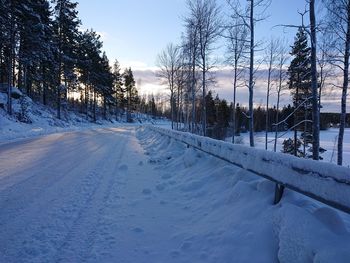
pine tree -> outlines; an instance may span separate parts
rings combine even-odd
[[[57,55],[57,114],[58,118],[61,118],[61,106],[62,94],[65,99],[67,93],[68,85],[72,85],[76,78],[75,71],[76,61],[78,50],[78,45],[77,45],[79,34],[78,30],[80,23],[76,9],[77,7],[77,2],[72,2],[69,0],[54,0],[55,5],[54,9],[55,15],[54,26],[56,42],[58,47],[56,57]]]
[[[114,76],[111,71],[111,69],[109,65],[109,61],[107,57],[105,52],[104,52],[101,57],[99,63],[99,75],[98,92],[103,98],[103,115],[106,120],[107,118],[107,106],[114,104],[114,89],[113,85],[114,81]]]
[[[97,84],[98,80],[98,76],[96,74],[96,68],[99,62],[100,56],[100,50],[102,47],[102,43],[99,36],[95,31],[91,30],[86,30],[80,37],[79,43],[80,43],[78,55],[79,81],[84,84],[84,95],[80,96],[85,99],[85,112],[88,119],[89,112],[89,104],[90,100],[89,96],[92,91],[95,99],[95,92],[94,88]],[[95,120],[95,111],[95,105],[93,115]]]
[[[216,112],[214,100],[212,96],[212,92],[213,91],[209,90],[206,96],[206,114],[207,124],[210,128],[211,127],[215,124],[216,120]]]
[[[127,122],[132,122],[131,113],[131,111],[135,109],[135,106],[137,102],[138,98],[138,93],[136,89],[135,82],[131,68],[127,68],[129,69],[125,69],[123,76],[124,78],[124,84],[126,93],[127,105]]]
[[[120,64],[119,64],[118,60],[115,60],[113,67],[112,74],[113,72],[113,83],[114,89],[115,95],[114,93],[115,103],[115,110],[116,120],[118,120],[119,110],[122,108],[124,108],[124,95],[123,84],[123,80],[121,72]]]
[[[1,77],[1,81],[7,88],[7,98],[8,96],[7,105],[7,110],[8,114],[12,115],[12,100],[11,96],[12,92],[12,88],[14,84],[14,76],[15,54],[16,38],[15,40],[17,22],[16,24],[16,11],[17,5],[14,1],[10,1],[2,0],[0,3],[0,26],[1,34],[0,32],[1,40]]]
[[[294,118],[294,155],[297,156],[298,142],[298,137],[297,132],[302,130],[303,148],[303,154],[305,157],[307,145],[312,142],[312,127],[311,123],[312,117],[311,92],[311,57],[310,48],[308,45],[308,41],[307,34],[301,26],[296,35],[294,44],[290,53],[293,58],[288,69],[289,79],[289,88],[291,92],[295,111]]]
[[[52,13],[49,2],[46,0],[38,0],[38,13],[40,14],[41,24],[42,29],[41,32],[41,40],[43,41],[40,52],[41,56],[41,61],[39,70],[41,71],[40,76],[41,85],[42,89],[42,101],[45,106],[49,99],[54,97],[54,90],[51,88],[55,87],[55,76],[51,73],[55,71],[55,67],[56,63],[54,54],[56,54],[57,46],[54,40],[53,22],[51,17]]]
[[[44,71],[44,67],[49,67],[48,62],[52,63],[53,56],[52,53],[53,49],[52,40],[52,28],[51,13],[49,3],[45,0],[27,0],[25,1],[20,1],[17,6],[19,43],[18,66],[18,86],[30,96],[34,96],[33,84],[36,83],[36,94],[45,93],[39,89],[45,77],[47,80],[47,75]]]

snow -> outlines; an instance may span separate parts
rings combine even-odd
[[[169,136],[182,142],[234,164],[240,167],[264,177],[286,185],[292,189],[302,193],[306,193],[310,196],[315,196],[319,198],[318,200],[324,200],[328,203],[335,203],[350,212],[350,181],[349,179],[350,169],[332,164],[299,158],[290,155],[257,149],[240,145],[234,145],[230,143],[219,141],[188,133],[180,132],[162,128],[150,127],[154,131]]]
[[[13,116],[9,116],[4,109],[0,107],[0,145],[9,141],[9,140],[13,141],[28,138],[55,133],[75,131],[88,130],[92,128],[113,127],[120,125],[129,125],[122,121],[117,122],[111,117],[107,120],[97,120],[96,124],[87,120],[85,114],[62,110],[62,120],[56,117],[56,111],[39,103],[33,101],[28,97],[22,94],[16,87],[12,90],[22,97],[18,99],[12,99],[13,109]],[[136,123],[150,123],[162,125],[169,122],[162,120],[155,120],[145,115],[140,114],[135,117]],[[5,93],[0,92],[0,106],[3,105],[6,109],[7,97]],[[25,118],[28,122],[20,122],[18,119],[20,114],[23,114],[23,110],[25,113]]]
[[[25,100],[13,99],[14,117],[8,117],[0,106],[0,262],[160,262],[221,262],[347,262],[350,257],[350,216],[290,190],[286,190],[281,202],[277,205],[273,205],[274,184],[251,173],[159,133],[160,128],[151,129],[134,124],[119,123],[99,120],[97,124],[92,124],[85,120],[85,115],[64,112],[62,121],[55,118],[55,112],[25,97]],[[340,189],[338,181],[348,181],[349,169],[318,163],[313,166],[314,175],[303,175],[311,181],[294,180],[293,176],[310,168],[308,160],[296,161],[289,156],[258,151],[239,145],[235,147],[236,153],[232,152],[232,145],[184,133],[178,133],[181,138],[187,138],[188,142],[240,163],[243,168],[268,170],[272,167],[281,180],[292,173],[292,181],[300,187],[316,188],[326,196],[340,197],[339,202],[350,202],[348,186]],[[17,118],[24,108],[29,123],[19,122]],[[315,184],[315,178],[326,173],[337,179],[324,178]],[[155,123],[148,118],[140,116],[138,123]],[[157,120],[157,125],[169,128],[170,123]],[[330,148],[334,138],[329,134]],[[0,102],[7,99],[0,96]]]
[[[135,126],[121,126],[59,133],[3,144],[0,149],[0,262],[180,262],[348,262],[350,255],[350,216],[287,189],[279,205],[272,205],[274,184],[232,165],[149,129]]]
[[[329,129],[320,131],[320,146],[328,151],[321,154],[324,159],[321,161],[336,164],[337,162],[337,142],[339,131],[339,129],[335,128],[331,128]],[[343,152],[343,166],[350,167],[350,128],[346,128],[344,133]],[[259,149],[265,149],[265,132],[258,132],[254,134],[255,143],[255,147]],[[279,153],[282,149],[282,144],[285,139],[292,138],[294,137],[294,133],[291,131],[285,133],[283,132],[279,132],[279,136],[277,146],[277,150]],[[242,135],[235,137],[236,142],[238,140],[244,145],[249,145],[249,133],[240,133]],[[273,151],[273,147],[275,135],[273,132],[268,132],[268,150]],[[231,142],[232,138],[227,138],[226,141]]]

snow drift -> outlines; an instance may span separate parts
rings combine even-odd
[[[187,133],[151,126],[148,127],[152,130],[168,136],[186,144],[218,157],[246,170],[268,179],[282,184],[289,188],[299,192],[342,210],[350,213],[350,169],[332,164],[299,158],[289,155],[267,151],[229,143]]]
[[[259,177],[219,159],[204,153],[177,141],[168,136],[164,136],[154,130],[180,135],[182,134],[157,128],[146,128],[138,132],[140,140],[156,169],[161,172],[166,179],[165,187],[166,191],[164,201],[183,207],[183,211],[170,215],[180,219],[174,227],[176,235],[168,237],[178,240],[178,247],[173,254],[177,260],[170,260],[165,262],[347,262],[350,257],[350,236],[349,229],[350,219],[348,215],[330,208],[297,193],[287,190],[281,202],[277,205],[273,205],[273,197],[274,183]],[[196,136],[182,135],[189,138],[188,142],[206,144],[219,142],[205,138],[201,139]],[[225,153],[225,144],[221,144],[221,154]],[[257,166],[253,162],[251,166]]]

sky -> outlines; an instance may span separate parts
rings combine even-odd
[[[104,43],[103,49],[112,63],[117,58],[122,67],[132,67],[140,92],[146,94],[161,92],[166,89],[155,76],[156,64],[156,59],[161,50],[165,48],[168,43],[180,43],[181,34],[184,30],[184,24],[183,20],[187,13],[186,0],[77,0],[79,16],[82,21],[82,29],[88,29],[92,28],[100,34]],[[305,0],[272,0],[271,4],[265,13],[266,19],[258,23],[256,27],[256,40],[265,44],[272,36],[286,39],[288,45],[292,45],[296,29],[277,26],[288,24],[299,25],[302,17],[297,13],[304,11],[306,7]],[[230,77],[225,74],[221,74],[227,78],[221,77],[212,89],[222,98],[232,101],[232,82]],[[263,90],[258,90],[255,100],[256,104],[263,104]],[[224,17],[229,12],[225,0],[218,0],[218,4],[222,7]],[[217,43],[218,56],[223,57],[225,52],[222,43]],[[247,102],[246,90],[242,90],[240,95],[243,105]],[[282,98],[282,103],[289,104],[289,97]],[[246,4],[246,0],[241,0],[242,4]]]

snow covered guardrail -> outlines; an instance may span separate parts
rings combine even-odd
[[[170,137],[186,144],[244,169],[300,193],[350,214],[350,169],[332,164],[311,160],[302,159],[289,155],[267,151],[229,143],[188,133],[165,129],[153,126],[148,126],[151,130]]]

